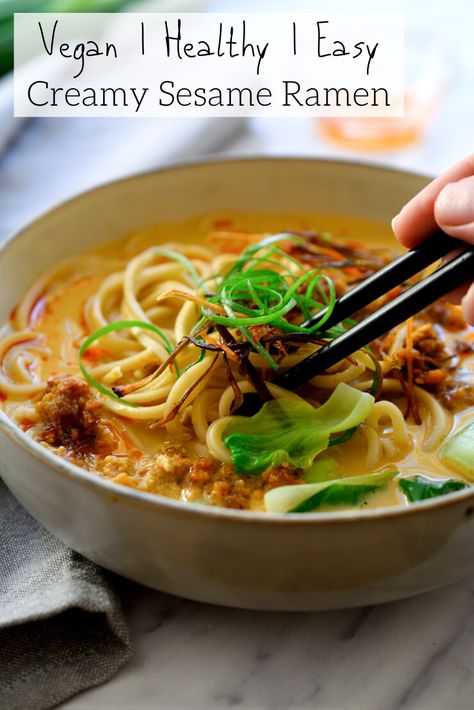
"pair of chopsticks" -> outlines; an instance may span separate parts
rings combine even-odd
[[[378,338],[413,315],[419,312],[449,292],[472,278],[474,271],[474,247],[466,248],[466,243],[438,231],[417,246],[399,257],[350,290],[336,301],[333,311],[323,327],[326,331],[453,251],[462,249],[463,251],[395,298],[288,370],[277,378],[274,383],[288,390],[293,390]],[[260,409],[262,402],[254,393],[248,393],[236,413],[247,416]],[[318,321],[325,314],[323,309],[301,325],[309,327]]]

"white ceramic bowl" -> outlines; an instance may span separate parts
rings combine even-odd
[[[292,516],[234,511],[181,503],[111,483],[56,457],[31,440],[0,412],[0,463],[2,476],[16,497],[45,527],[77,551],[109,569],[156,589],[207,602],[258,609],[311,610],[371,604],[409,596],[453,582],[474,569],[474,493],[469,490],[403,508]],[[166,220],[180,220],[215,210],[336,213],[388,221],[427,181],[421,176],[357,164],[299,159],[261,158],[176,166],[113,183],[77,197],[41,217],[5,243],[0,253],[0,319],[3,323],[26,287],[47,267],[64,258],[150,224]]]

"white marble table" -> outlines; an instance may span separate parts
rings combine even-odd
[[[120,586],[135,646],[134,658],[107,684],[83,693],[61,707],[69,709],[140,708],[208,710],[235,707],[243,710],[316,708],[321,710],[468,710],[474,708],[474,581],[474,576],[466,582],[413,599],[374,607],[317,613],[264,613],[215,607],[176,598],[121,580]]]

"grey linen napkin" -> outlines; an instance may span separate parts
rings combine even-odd
[[[80,691],[101,683],[110,678],[131,656],[131,646],[125,621],[110,579],[103,570],[71,550],[44,529],[26,512],[0,480],[0,707],[6,710],[40,710],[54,706]]]

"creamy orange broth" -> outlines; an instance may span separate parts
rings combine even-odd
[[[285,214],[267,215],[225,213],[178,223],[156,225],[124,239],[97,249],[94,254],[104,257],[101,267],[94,274],[80,274],[60,284],[54,284],[52,298],[49,294],[47,304],[41,297],[36,303],[31,314],[31,327],[45,335],[46,344],[54,354],[42,362],[44,378],[60,375],[78,376],[78,349],[86,334],[82,315],[84,303],[97,289],[105,275],[114,271],[114,261],[132,257],[150,246],[166,242],[204,243],[211,229],[224,231],[228,228],[252,232],[275,233],[287,230],[303,231],[308,230],[329,231],[335,239],[362,241],[371,248],[386,247],[398,249],[389,227],[372,221],[326,214],[298,216]],[[171,440],[170,434],[162,429],[148,430],[145,423],[135,422],[107,413],[120,440],[118,455],[152,458]],[[461,478],[456,473],[446,468],[437,457],[437,452],[424,453],[421,446],[424,428],[408,422],[408,429],[414,444],[413,449],[401,453],[398,459],[386,461],[375,469],[396,469],[403,475],[424,474],[436,478]],[[330,456],[337,460],[345,476],[353,476],[374,471],[365,465],[366,443],[355,435],[350,441],[330,449]],[[406,503],[395,480],[382,490],[370,496],[364,506],[375,507]],[[195,500],[195,493],[164,481],[156,481],[147,490],[183,500]],[[474,407],[453,416],[453,432],[474,417]],[[184,449],[193,456],[206,455],[205,446],[196,440],[183,442]],[[139,483],[119,472],[114,476],[108,470],[107,477],[130,486],[141,487]],[[262,495],[256,494],[250,501],[250,509],[263,509]],[[105,476],[102,463],[90,456],[90,467]],[[16,403],[9,398],[0,404],[8,415]],[[474,358],[464,360],[464,366],[474,373]],[[255,477],[248,477],[250,486],[256,484]],[[472,338],[470,330],[464,333],[464,337]]]

